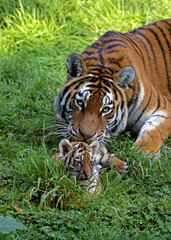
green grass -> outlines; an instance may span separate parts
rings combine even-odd
[[[58,137],[48,135],[54,129],[55,117],[53,107],[54,97],[66,79],[66,70],[65,63],[66,59],[71,52],[81,53],[85,48],[99,37],[106,31],[113,29],[124,32],[161,19],[171,17],[171,8],[168,0],[129,0],[97,0],[93,1],[87,0],[17,0],[1,0],[0,6],[0,116],[0,215],[14,217],[26,226],[28,230],[18,230],[7,235],[0,234],[0,239],[93,239],[171,239],[170,219],[171,206],[169,185],[171,181],[170,176],[171,145],[169,140],[163,145],[161,157],[155,160],[143,154],[131,149],[134,140],[128,133],[117,137],[114,143],[108,145],[108,150],[127,162],[129,166],[129,172],[126,176],[122,176],[113,171],[102,173],[103,192],[100,196],[89,199],[85,202],[83,198],[84,194],[76,183],[75,178],[68,178],[63,168],[52,160],[51,156],[58,151]],[[16,204],[23,212],[18,212],[13,208]],[[79,198],[80,204],[73,204]]]

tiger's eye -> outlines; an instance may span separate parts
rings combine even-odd
[[[107,112],[111,109],[109,107],[105,107],[101,110],[104,112]]]
[[[77,104],[80,106],[82,106],[84,104],[83,100],[77,100]]]

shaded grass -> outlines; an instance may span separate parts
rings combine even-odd
[[[112,144],[108,144],[108,150],[127,162],[129,166],[129,172],[126,176],[122,176],[113,171],[102,173],[103,194],[84,201],[84,195],[74,178],[68,178],[60,164],[55,164],[51,156],[57,152],[59,139],[55,137],[47,137],[49,131],[54,128],[55,120],[53,108],[53,102],[57,92],[66,79],[66,73],[65,62],[68,55],[72,52],[80,53],[90,44],[106,31],[114,29],[120,31],[125,32],[148,23],[169,17],[171,13],[168,1],[156,1],[150,0],[138,1],[114,1],[108,0],[82,1],[32,0],[22,1],[2,0],[0,4],[0,96],[1,103],[0,108],[1,115],[0,122],[0,211],[2,215],[13,215],[27,226],[27,231],[18,231],[8,235],[3,235],[3,239],[117,239],[170,239],[169,220],[170,192],[169,185],[171,181],[169,174],[171,168],[170,163],[171,158],[170,153],[171,146],[169,140],[163,145],[161,158],[156,160],[132,149],[133,138],[128,134],[117,137]],[[23,214],[14,211],[14,205],[18,205],[23,210]],[[74,204],[79,197],[79,204]]]

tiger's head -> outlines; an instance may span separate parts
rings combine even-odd
[[[124,130],[126,126],[128,115],[128,109],[126,97],[126,92],[128,89],[128,85],[135,79],[135,72],[133,68],[129,66],[123,68],[117,72],[107,67],[99,65],[90,66],[86,66],[84,59],[79,54],[71,54],[67,60],[68,79],[59,92],[58,96],[55,99],[55,105],[54,103],[57,118],[61,123],[61,129],[64,137],[71,137],[71,139],[79,141],[91,142],[94,140],[103,141],[103,139],[110,135],[116,135]]]
[[[94,179],[95,176],[97,181],[99,178],[99,173],[98,171],[99,165],[96,165],[96,160],[95,162],[96,155],[100,150],[100,145],[98,141],[94,141],[89,144],[82,142],[71,142],[67,139],[62,139],[60,143],[59,144],[59,157],[63,162],[69,171],[69,175],[71,176],[75,176],[77,180],[81,181]]]

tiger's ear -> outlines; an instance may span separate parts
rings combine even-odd
[[[65,139],[64,139],[60,141],[59,146],[59,156],[62,158],[66,156],[72,148],[72,145],[69,140]]]
[[[91,150],[93,153],[93,154],[97,154],[99,151],[100,145],[98,141],[95,140],[89,144],[89,146]]]
[[[124,89],[126,91],[128,89],[128,85],[135,79],[135,72],[133,67],[129,66],[127,67],[122,68],[119,72],[118,72],[114,75],[114,79],[117,81],[118,85]]]
[[[70,80],[75,77],[80,77],[85,72],[86,66],[84,61],[81,55],[79,55],[74,53],[72,54],[68,57],[68,58],[66,63],[68,76],[68,80]]]

